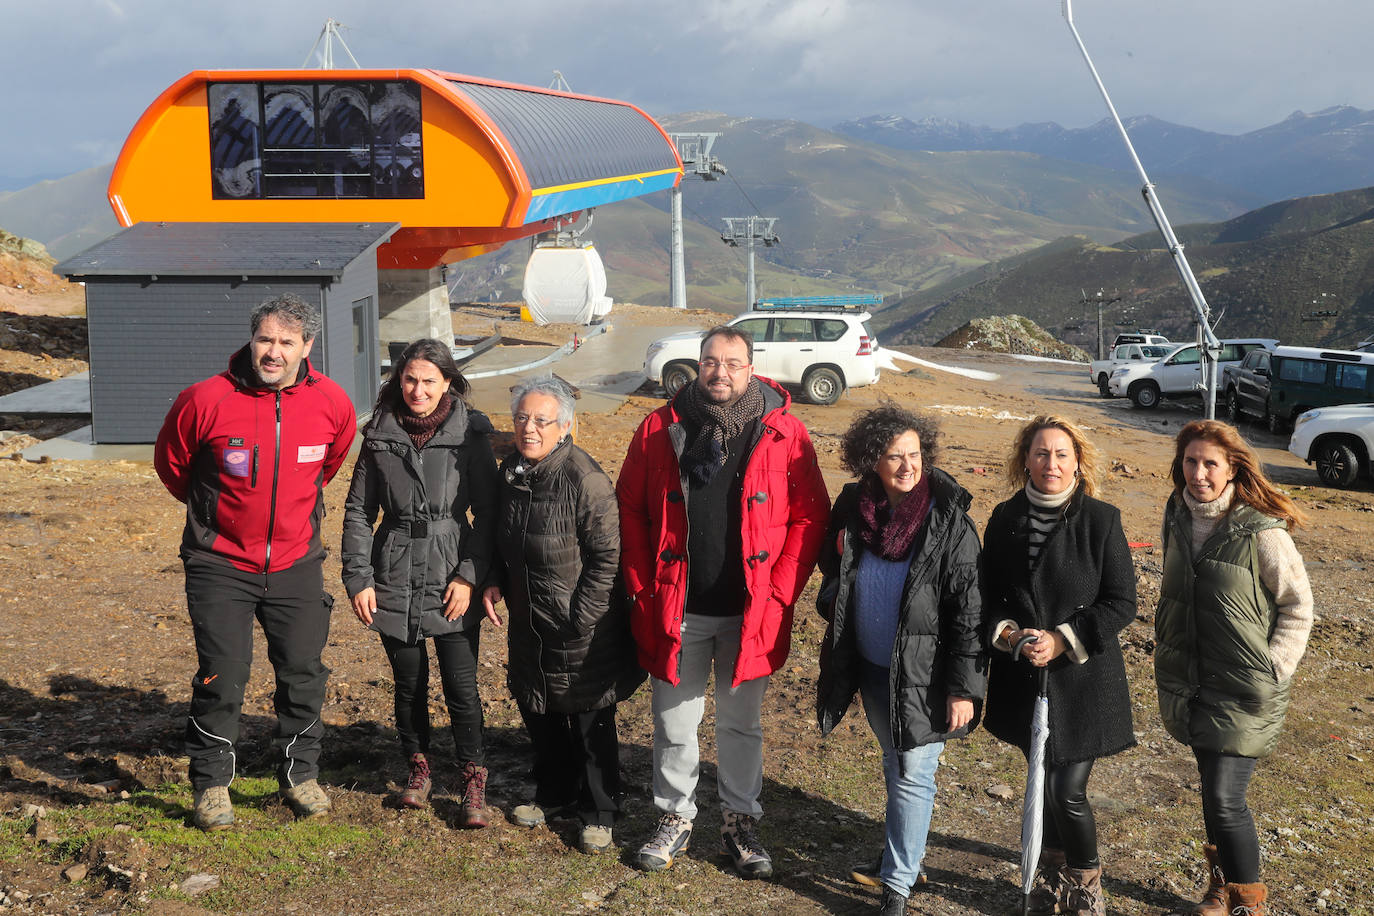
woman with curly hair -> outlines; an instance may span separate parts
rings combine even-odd
[[[991,733],[1029,755],[1031,718],[1041,669],[1046,668],[1050,734],[1045,751],[1044,836],[1037,878],[1029,901],[1031,914],[1067,913],[1100,916],[1105,912],[1094,815],[1087,796],[1087,783],[1095,760],[1135,745],[1127,680],[1118,634],[1136,615],[1135,578],[1118,508],[1096,498],[1099,454],[1078,426],[1058,416],[1037,416],[1019,430],[1006,465],[1006,477],[1015,494],[995,508],[985,531],[982,572],[986,638],[992,650],[985,724]],[[1026,636],[1032,640],[1017,659],[1015,649]]]
[[[842,462],[858,480],[845,486],[835,502],[819,565],[825,577],[818,609],[829,622],[822,649],[817,711],[821,733],[829,733],[845,714],[856,692],[862,695],[865,714],[881,748],[887,795],[884,849],[873,880],[882,884],[880,914],[903,914],[911,888],[922,881],[922,865],[936,789],[935,774],[945,741],[966,736],[976,726],[983,697],[985,661],[979,642],[980,603],[977,570],[979,547],[976,529],[966,513],[972,496],[935,465],[940,430],[932,419],[894,406],[884,406],[857,416],[842,439]]]
[[[1203,916],[1237,913],[1262,914],[1268,893],[1260,878],[1258,837],[1245,795],[1257,762],[1274,751],[1288,707],[1292,675],[1303,655],[1313,622],[1313,599],[1304,564],[1287,529],[1299,527],[1307,520],[1300,509],[1265,477],[1255,453],[1231,425],[1200,419],[1187,424],[1178,435],[1170,474],[1175,487],[1166,507],[1163,530],[1164,568],[1156,620],[1155,670],[1161,716],[1171,736],[1192,748],[1200,775],[1209,881],[1203,900],[1188,911]]]

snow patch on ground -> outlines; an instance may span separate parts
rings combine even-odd
[[[993,381],[999,378],[998,374],[986,371],[945,365],[929,361],[897,351],[881,347],[875,355],[881,367],[897,372],[905,372],[905,368],[897,364],[898,359],[924,367],[982,381]]]

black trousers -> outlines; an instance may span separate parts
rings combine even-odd
[[[589,825],[612,827],[619,809],[620,779],[615,704],[600,709],[577,713],[534,713],[520,703],[520,711],[534,748],[535,804],[546,809],[574,806],[582,823]]]
[[[1064,850],[1069,867],[1084,869],[1099,867],[1095,818],[1088,801],[1086,788],[1094,760],[1047,767],[1044,792],[1045,814],[1044,819],[1043,846]]]
[[[1255,825],[1245,797],[1258,760],[1254,758],[1223,754],[1193,748],[1201,780],[1202,805],[1207,838],[1217,849],[1226,881],[1234,883],[1254,883],[1260,880],[1259,846]]]
[[[282,571],[263,574],[248,573],[206,560],[185,560],[187,600],[198,660],[185,739],[194,790],[231,783],[237,762],[234,749],[240,733],[240,716],[253,653],[253,619],[262,626],[275,676],[274,704],[277,720],[272,742],[284,753],[276,775],[285,788],[317,777],[323,730],[320,715],[329,672],[320,657],[328,635],[332,598],[323,590],[321,562],[304,561]]]
[[[433,641],[458,762],[484,764],[483,713],[476,681],[480,628],[475,625],[465,630],[420,640],[413,645],[383,634],[381,639],[392,669],[395,686],[395,708],[396,726],[407,758],[415,753],[429,753],[431,726],[429,712],[429,663],[426,643]]]

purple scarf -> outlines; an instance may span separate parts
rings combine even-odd
[[[861,479],[859,487],[858,509],[860,522],[859,537],[868,549],[889,562],[904,559],[909,555],[914,541],[929,513],[931,498],[929,473],[923,472],[915,488],[903,498],[894,511],[889,506],[887,494],[875,474],[867,474]]]

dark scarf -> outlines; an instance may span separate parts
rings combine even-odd
[[[423,417],[416,416],[404,404],[396,416],[399,424],[409,436],[417,449],[422,449],[453,411],[455,402],[452,396],[445,396],[431,413]]]
[[[740,435],[747,425],[762,418],[765,406],[762,387],[756,378],[751,378],[744,393],[733,405],[720,405],[708,399],[697,383],[683,386],[674,399],[674,407],[688,426],[696,429],[695,435],[682,455],[681,464],[688,477],[699,486],[705,486],[726,462],[726,443]]]
[[[868,549],[889,562],[904,559],[909,555],[915,538],[928,516],[931,501],[930,474],[924,470],[915,488],[903,498],[894,511],[889,506],[887,494],[875,474],[867,474],[860,480],[858,503],[860,539]]]

